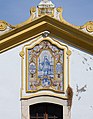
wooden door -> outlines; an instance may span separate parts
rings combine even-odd
[[[40,103],[38,104],[37,104],[30,106],[30,112],[29,110],[30,114],[30,119],[63,119],[63,107],[55,104],[47,103]]]

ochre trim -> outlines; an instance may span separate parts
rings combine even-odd
[[[0,20],[0,31],[3,31],[7,29],[7,25],[8,26],[11,28],[15,28],[15,26],[11,25],[5,21],[4,20]]]
[[[48,31],[50,32],[52,36],[58,37],[62,40],[71,45],[76,46],[76,47],[88,52],[92,54],[93,52],[93,36],[90,35],[74,27],[72,27],[69,25],[61,22],[57,20],[46,15],[42,17],[35,20],[30,23],[27,24],[23,26],[21,26],[5,34],[0,37],[0,51],[1,53],[14,47],[16,47],[16,46],[26,42],[30,40],[31,39],[28,38],[33,37],[35,36],[35,35],[47,30]],[[29,40],[28,40],[26,39],[30,39]]]
[[[80,27],[80,29],[84,29],[85,28],[88,32],[92,33],[90,32],[93,32],[93,21],[90,21],[84,24],[84,25]]]
[[[54,95],[48,94],[44,95],[42,94],[40,95],[34,94],[34,96],[29,95],[31,96],[23,96],[19,99],[21,100],[25,100],[33,98],[38,97],[46,96],[53,97],[65,100],[68,100],[68,97],[62,96],[57,96],[56,94]]]
[[[23,62],[24,63],[23,59],[24,61],[24,53],[26,48],[26,55],[25,53],[26,57],[27,60],[27,50],[30,48],[32,48],[36,45],[43,41],[49,41],[54,45],[55,45],[61,49],[65,50],[64,51],[64,89],[62,93],[65,93],[67,88],[66,80],[69,80],[69,76],[66,76],[66,72],[67,68],[66,70],[66,64],[70,61],[67,60],[71,52],[68,47],[68,46],[65,45],[57,41],[56,40],[49,37],[41,39],[38,38],[36,39],[35,40],[29,44],[28,44],[23,47],[21,53],[20,51],[20,55],[22,58],[22,63],[24,66]],[[28,80],[28,72],[27,68],[28,70],[27,66],[28,67],[27,63],[28,64],[26,59],[26,92],[29,93],[37,92],[41,90],[47,90],[45,89],[41,89],[34,91],[28,91],[28,82],[27,84]],[[52,89],[48,89],[51,90],[54,92],[61,93]],[[31,43],[32,45],[34,41],[35,42],[35,44],[31,46]],[[22,85],[22,89],[25,89],[23,87]],[[21,81],[24,82],[24,79]],[[22,71],[24,69],[23,67]],[[23,71],[22,74],[24,74]],[[22,77],[24,77],[23,75]],[[69,67],[69,64],[68,65]],[[68,71],[69,73],[69,70]]]

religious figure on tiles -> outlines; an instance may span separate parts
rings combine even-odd
[[[44,76],[48,76],[52,78],[53,78],[53,71],[54,61],[52,57],[52,56],[49,51],[45,50],[41,52],[39,59],[39,65],[38,69],[39,67],[38,72],[38,78],[42,78]]]
[[[28,69],[28,73],[27,78],[28,76],[28,91],[32,91],[30,92],[37,91],[43,89],[50,89],[54,91],[61,92],[63,91],[64,87],[63,73],[64,69],[63,67],[64,59],[63,61],[64,56],[63,58],[64,51],[63,49],[59,49],[59,48],[48,41],[42,41],[41,43],[35,46],[31,49],[28,49],[27,60],[28,58],[28,65],[27,63]]]

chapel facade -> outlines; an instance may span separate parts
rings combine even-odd
[[[11,79],[11,76],[4,78],[7,79],[17,81],[17,84],[21,79],[20,94],[20,99],[19,103],[21,112],[20,113],[20,118],[23,119],[78,119],[78,116],[84,119],[92,119],[93,115],[91,109],[92,111],[93,101],[92,103],[93,96],[90,95],[91,90],[93,88],[90,82],[92,82],[93,68],[93,28],[93,24],[92,20],[81,26],[76,26],[69,23],[64,19],[62,15],[63,9],[60,7],[56,8],[56,7],[51,0],[42,0],[37,7],[32,7],[30,10],[30,18],[24,22],[20,24],[14,26],[2,20],[0,20],[0,50],[2,57],[5,55],[5,57],[10,56],[9,61],[7,61],[10,65],[15,67],[15,61],[19,67],[18,72],[14,73],[13,79]],[[85,117],[86,112],[91,114]],[[15,60],[11,55],[16,55]],[[11,89],[16,89],[16,87],[11,86]],[[10,68],[11,72],[13,67],[12,67]],[[16,53],[20,55],[19,57]],[[18,77],[15,76],[18,74]],[[13,60],[11,58],[10,60],[11,56]]]

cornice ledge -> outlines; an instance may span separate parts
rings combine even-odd
[[[57,20],[57,19],[52,18],[46,15],[44,16],[42,16],[42,17],[35,20],[23,26],[21,26],[18,28],[12,30],[6,34],[2,35],[0,38],[2,43],[0,45],[1,46],[0,49],[2,49],[1,53],[2,52],[3,52],[12,48],[25,42],[27,42],[27,38],[34,37],[35,35],[47,30],[48,31],[52,34],[50,35],[56,35],[54,36],[59,37],[68,43],[73,45],[90,53],[93,53],[93,36],[90,35],[82,31],[79,30],[81,29],[77,29],[70,26]],[[7,43],[8,41],[8,45]]]

